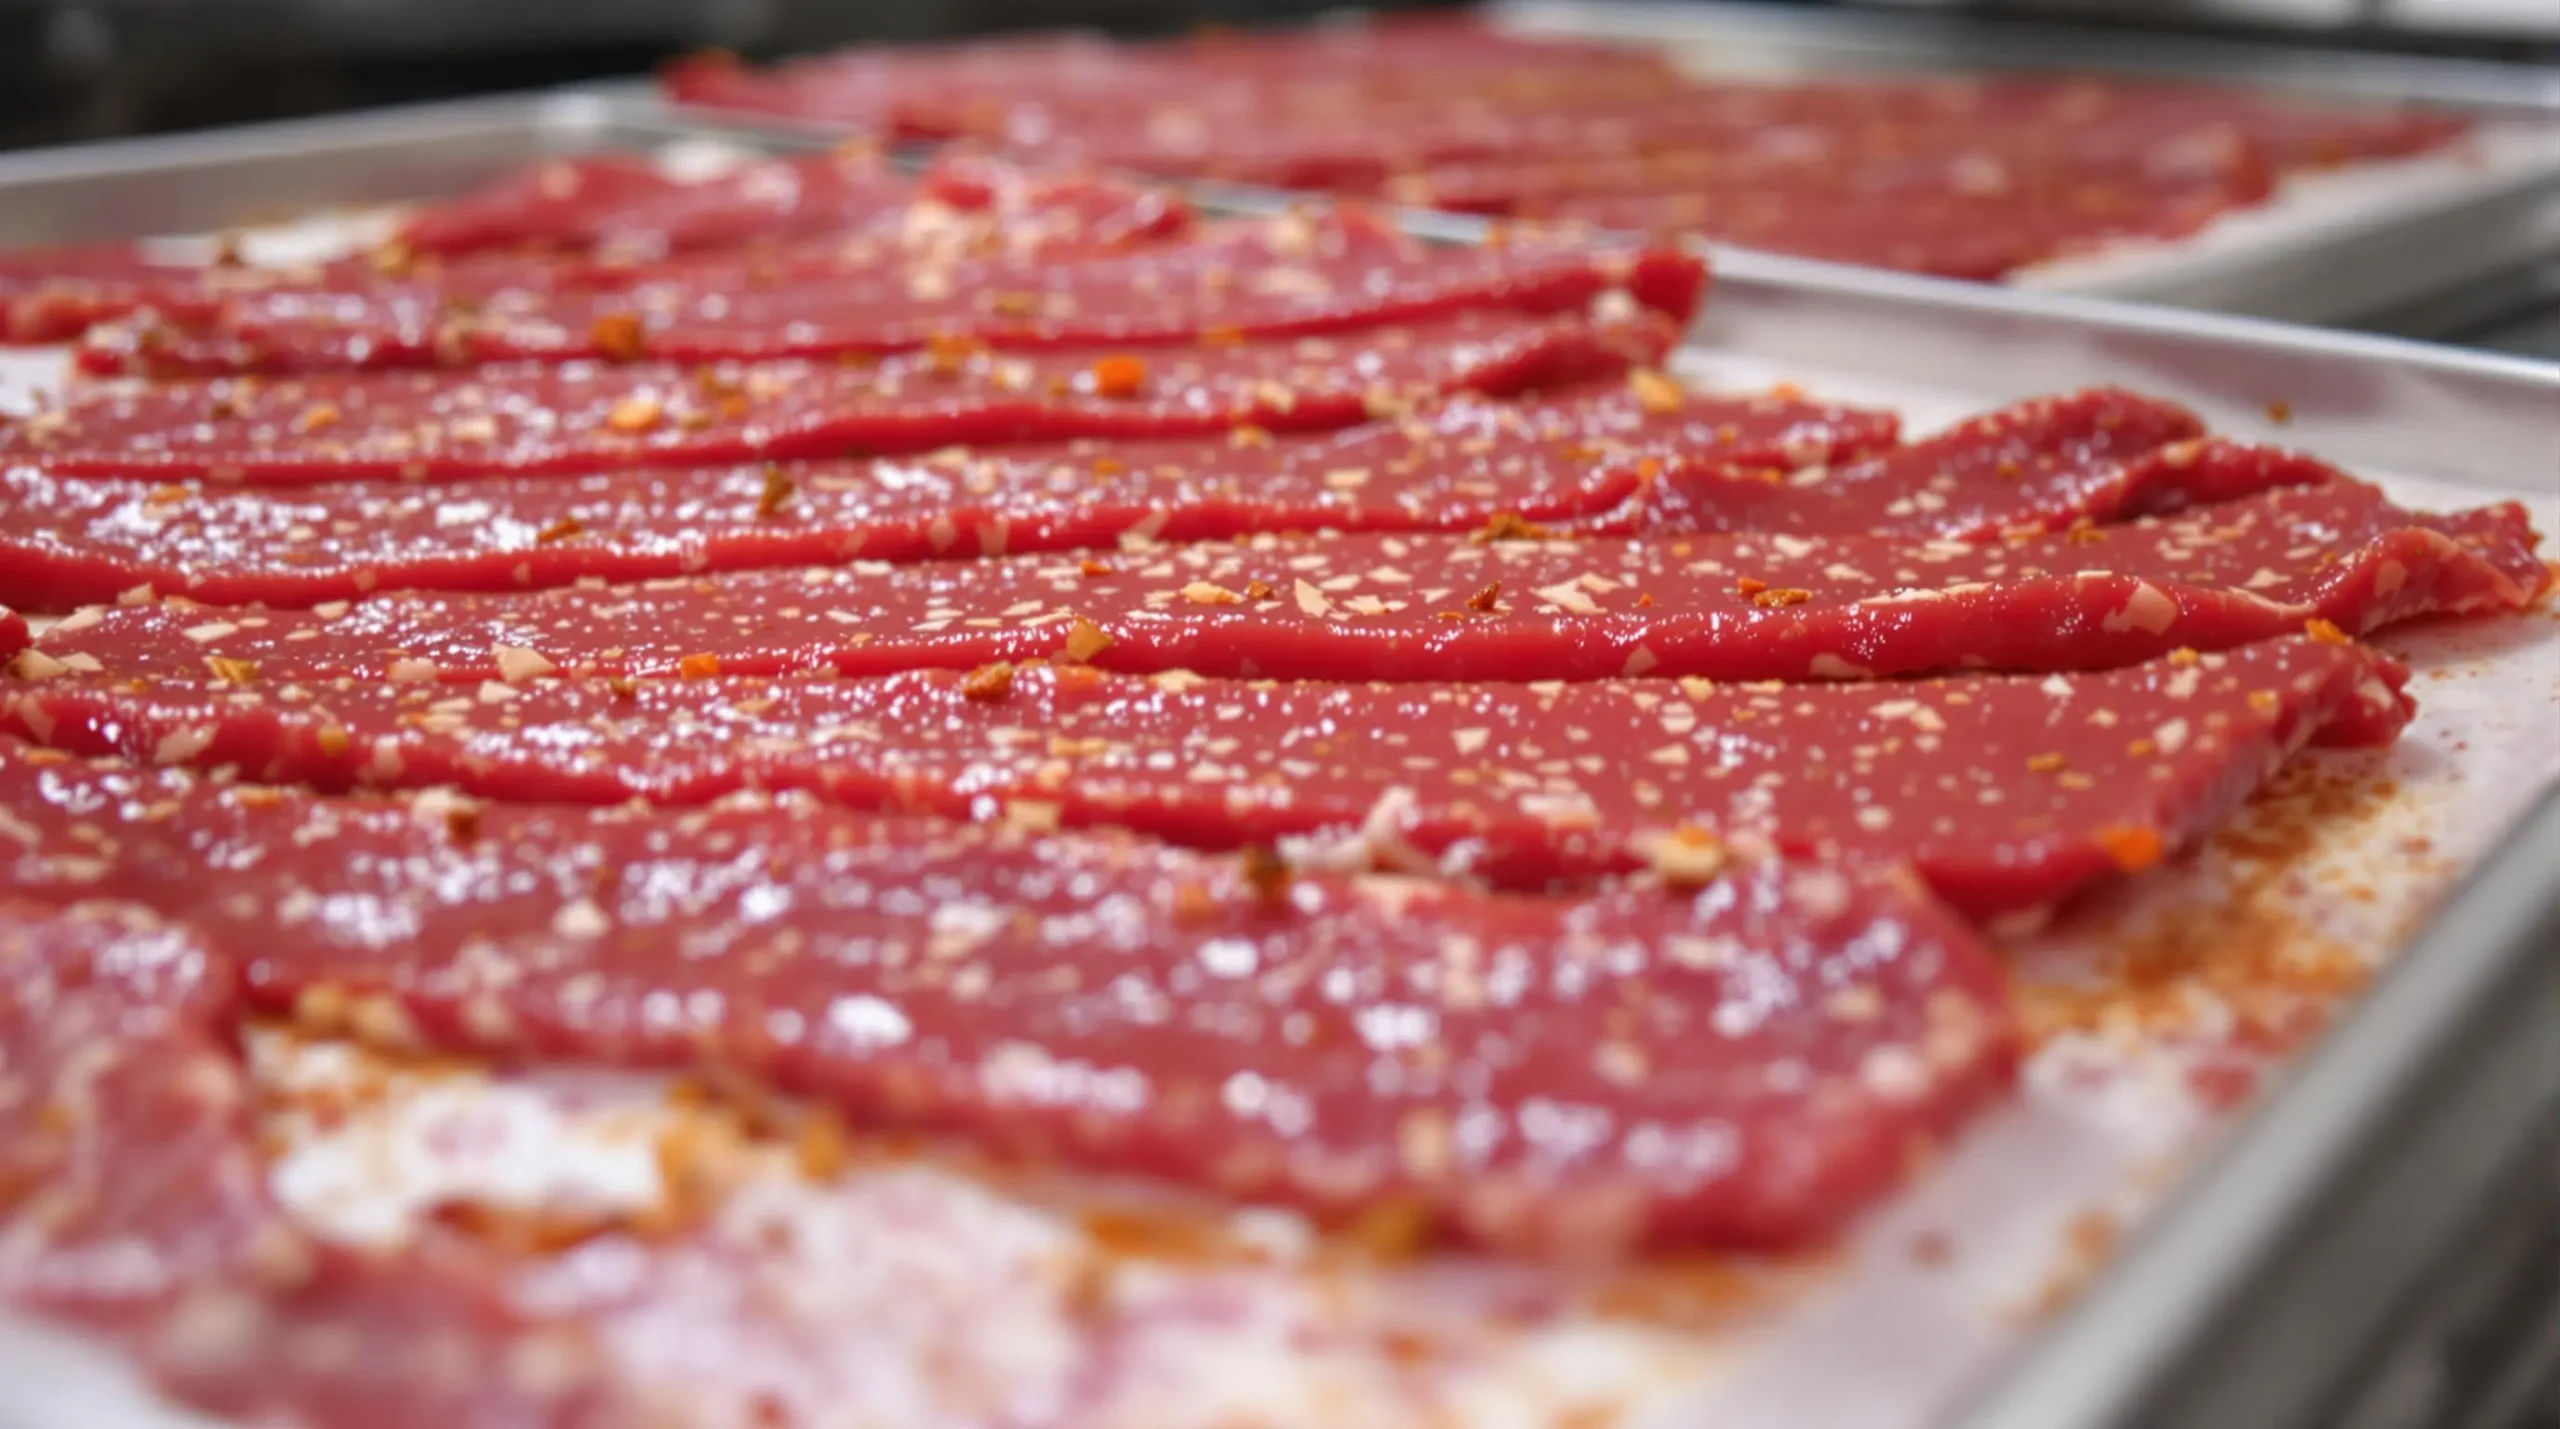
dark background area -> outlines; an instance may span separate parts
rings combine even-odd
[[[724,0],[0,0],[0,147],[115,136],[634,75],[671,56],[708,46],[767,56],[867,39],[911,39],[1080,24],[1131,35],[1174,32],[1198,24],[1273,24],[1338,8],[1336,0]],[[2406,8],[2423,0],[2330,0],[2330,14],[2312,27],[2277,30],[2264,21],[2233,20],[2232,0],[1960,0],[1937,8],[2233,34],[2283,35],[2290,40],[2364,49],[2392,48],[2560,63],[2560,0],[2548,0],[2551,33],[2537,40],[2470,30],[2394,28],[2382,23],[2386,3]]]

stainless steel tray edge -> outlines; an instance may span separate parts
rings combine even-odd
[[[573,87],[132,139],[101,141],[0,154],[0,246],[51,244],[272,222],[298,211],[341,209],[460,189],[528,159],[606,146],[704,137],[764,148],[806,148],[818,142],[811,134],[727,126],[711,120],[676,116],[654,97],[621,87],[607,94]]]
[[[2421,1279],[2473,1204],[2507,1169],[2511,1155],[2560,1105],[2560,799],[2551,796],[2463,887],[2355,1011],[2315,1047],[2063,1319],[2048,1329],[1957,1423],[1963,1429],[2279,1429],[2302,1424],[2371,1344],[2391,1308],[2390,1294]]]

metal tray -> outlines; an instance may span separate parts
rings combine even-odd
[[[2211,80],[2337,101],[2421,103],[2478,114],[2484,125],[2471,156],[2426,156],[2295,178],[2265,207],[2227,216],[2196,236],[2035,266],[2012,282],[2045,291],[2149,301],[2322,323],[2348,323],[2512,267],[2560,248],[2560,73],[2547,68],[2331,53],[2274,45],[2180,39],[2050,25],[2012,25],[1948,15],[1851,13],[1728,3],[1646,0],[1497,0],[1488,13],[1512,29],[1657,42],[1700,73],[1799,77],[1887,71],[2075,70]]]
[[[2057,1320],[1995,1340],[1948,1340],[1929,1296],[1875,1295],[1856,1264],[1731,1357],[1751,1361],[1716,1404],[1663,1422],[1905,1429],[2249,1429],[2443,1422],[2439,1360],[2478,1349],[2486,1282],[2505,1290],[2521,1244],[2496,1213],[2560,1142],[2560,724],[2560,633],[2540,614],[2514,636],[2549,689],[2497,690],[2486,713],[2524,719],[2503,749],[2476,751],[2443,848],[2467,877],[2374,988],[2242,1119],[2208,1129],[2143,1225]],[[2359,471],[2406,479],[2422,501],[2533,498],[2547,530],[2560,520],[2560,366],[2289,327],[1732,254],[1681,364],[1702,380],[1740,386],[1787,379],[1829,396],[1894,405],[1922,425],[2002,400],[2089,383],[2118,382],[2193,404],[2223,431],[2305,445]],[[708,141],[752,149],[775,137],[670,120],[647,101],[574,94],[487,101],[0,158],[0,239],[17,242],[238,228],[311,207],[346,208],[451,190],[535,158],[602,147]],[[1965,1210],[2050,1229],[2071,1214],[2049,1194],[2032,1116],[2023,1109],[1959,1143],[1947,1166],[1878,1218],[1861,1245],[1910,1234],[1912,1216]],[[117,1381],[47,1337],[0,1327],[0,1421],[38,1429],[194,1422],[113,1400]],[[1908,1338],[1869,1357],[1857,1337],[1881,1327]],[[1426,216],[1420,226],[1463,240],[1471,225]],[[48,1418],[36,1391],[69,1387]]]

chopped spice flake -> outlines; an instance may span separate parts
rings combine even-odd
[[[695,653],[683,657],[678,663],[677,669],[680,677],[686,680],[696,680],[709,679],[721,674],[721,659],[713,653]]]
[[[997,662],[979,668],[968,675],[961,683],[961,693],[968,699],[983,702],[998,702],[1004,700],[1012,689],[1015,671],[1011,663]]]
[[[595,316],[591,327],[590,344],[597,354],[611,361],[622,362],[637,361],[645,354],[646,332],[639,318],[627,312],[613,312]]]
[[[1149,370],[1144,359],[1128,354],[1116,354],[1097,359],[1091,364],[1090,373],[1093,390],[1100,396],[1117,399],[1134,398],[1146,388]]]
[[[761,518],[770,519],[780,515],[791,506],[798,489],[796,483],[777,465],[769,465],[765,467],[763,483],[756,506],[757,515]]]

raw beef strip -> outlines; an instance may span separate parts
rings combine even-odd
[[[1505,511],[1534,522],[1590,527],[1687,526],[1727,513],[1742,527],[1835,508],[1854,530],[1900,492],[1963,524],[1981,521],[1986,508],[1960,489],[1939,493],[1931,464],[1838,468],[1839,479],[1797,488],[1724,478],[1729,469],[1781,471],[1846,460],[1891,443],[1898,424],[1890,414],[1773,396],[1690,396],[1649,371],[1640,380],[1506,404],[1464,395],[1400,421],[1364,424],[1335,434],[944,451],[919,457],[488,478],[430,485],[377,478],[288,492],[54,476],[32,467],[0,468],[0,598],[49,609],[110,600],[138,586],[223,604],[305,605],[398,588],[499,590],[801,564],[1106,547],[1131,534],[1180,541],[1289,530],[1474,530]],[[2053,467],[2002,481],[1977,460],[1983,502],[2011,499],[2013,520],[2046,501],[2075,502],[2112,467],[2103,444],[2030,454],[2025,436],[1985,452],[2012,451]]]
[[[1678,334],[1668,319],[1648,313],[1613,321],[1471,312],[1431,324],[1320,338],[1160,349],[1006,354],[945,346],[862,365],[791,361],[695,368],[655,363],[486,368],[472,371],[323,376],[285,381],[239,378],[144,383],[128,379],[79,386],[66,406],[0,423],[0,463],[34,463],[61,474],[286,484],[364,477],[448,478],[503,472],[575,473],[632,467],[905,452],[994,442],[1205,435],[1247,424],[1275,431],[1338,428],[1460,390],[1502,395],[1657,364]]]
[[[213,768],[330,789],[453,786],[475,797],[517,802],[698,804],[748,788],[813,790],[834,803],[963,817],[1123,827],[1206,849],[1276,844],[1310,858],[1458,870],[1510,887],[1536,888],[1680,856],[1679,830],[1765,837],[1790,853],[1910,863],[1948,902],[1977,917],[2040,909],[2109,874],[2140,869],[2194,842],[2287,757],[2308,743],[2385,744],[2408,718],[2400,669],[2362,646],[2293,637],[2101,673],[1779,687],[1697,681],[1519,685],[1336,685],[1125,676],[1054,665],[915,672],[866,680],[546,681],[476,693],[435,685],[280,686],[202,677],[108,682],[65,678],[18,686],[0,701],[6,728],[73,752]]]
[[[169,907],[238,955],[251,998],[332,1025],[450,1048],[621,1065],[717,1069],[830,1102],[860,1123],[942,1128],[1003,1152],[1090,1170],[1134,1172],[1333,1215],[1405,1211],[1490,1245],[1591,1251],[1638,1243],[1788,1244],[1832,1233],[2008,1082],[2018,1047],[1998,963],[1905,875],[1764,861],[1728,870],[1703,894],[1633,886],[1574,900],[1497,895],[1404,880],[1291,878],[1267,860],[1223,861],[1141,843],[879,817],[800,801],[743,801],[683,814],[341,799],[73,760],[13,743],[0,754],[0,797],[19,835],[0,845],[13,886],[33,898],[120,896]]]
[[[270,678],[517,679],[550,674],[872,674],[1050,658],[1139,674],[1174,669],[1241,678],[1483,681],[1668,676],[1744,679],[1861,678],[1966,669],[2049,671],[2132,665],[2182,647],[2219,650],[2296,631],[2315,618],[2356,634],[2420,615],[2518,609],[2550,584],[2525,511],[2513,502],[2439,517],[2403,511],[2365,484],[2341,478],[2160,518],[1990,544],[1754,535],[1545,541],[1366,535],[1149,548],[1100,558],[1059,555],[903,566],[879,564],[656,581],[603,593],[576,588],[508,595],[402,594],[296,612],[214,611],[183,601],[87,608],[47,630],[18,663],[129,675],[188,672],[217,657]]]

